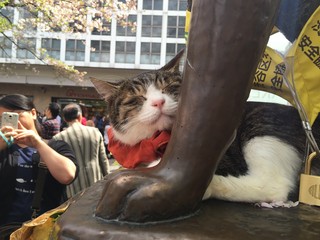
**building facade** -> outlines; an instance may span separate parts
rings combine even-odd
[[[184,31],[187,0],[137,0],[137,10],[129,12],[128,21],[137,23],[134,31],[129,27],[122,27],[115,19],[108,23],[110,31],[102,32],[97,31],[74,34],[50,33],[41,31],[36,29],[35,34],[26,37],[30,46],[36,49],[45,49],[50,56],[87,73],[86,78],[93,77],[108,80],[115,80],[129,77],[146,70],[158,69],[171,59],[178,51],[185,47]],[[0,95],[14,93],[21,93],[33,97],[39,111],[43,111],[50,101],[56,101],[62,105],[71,102],[77,102],[87,107],[89,116],[96,114],[105,114],[104,107],[105,103],[99,97],[89,80],[79,83],[58,77],[51,67],[44,64],[31,53],[24,49],[19,49],[5,37],[0,37],[0,42],[3,47],[0,51],[0,63],[6,63],[2,70],[0,78]],[[26,18],[23,9],[9,9],[2,9],[2,14],[6,15],[14,22],[21,17]],[[9,31],[6,36],[13,37]]]

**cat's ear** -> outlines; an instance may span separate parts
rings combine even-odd
[[[97,79],[93,77],[90,77],[90,79],[96,90],[102,97],[106,100],[119,88],[122,83],[122,81],[115,82],[111,82]]]
[[[167,64],[160,69],[161,70],[174,72],[178,72],[179,70],[180,62],[184,54],[185,49],[183,49],[179,51],[175,57],[170,60]]]

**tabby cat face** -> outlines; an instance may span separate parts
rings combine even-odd
[[[182,81],[181,74],[178,69],[180,56],[173,65],[171,60],[167,65],[159,70],[143,73],[131,79],[126,80],[113,83],[90,78],[97,90],[106,99],[110,122],[115,138],[124,143],[129,145],[133,145],[144,139],[152,136],[156,131],[167,130],[171,130],[177,110],[181,83]]]
[[[134,144],[145,138],[151,137],[157,130],[167,130],[171,129],[177,110],[181,78],[180,74],[175,74],[159,71],[161,72],[146,73],[127,81],[123,82],[119,89],[108,100],[108,107],[111,125],[113,126],[115,135],[121,141],[128,144]]]

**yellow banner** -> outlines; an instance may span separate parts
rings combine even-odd
[[[186,13],[185,28],[185,38],[186,42],[188,41],[188,37],[190,26],[191,16],[191,12],[187,10]]]
[[[253,82],[253,89],[260,90],[275,94],[285,99],[293,105],[295,105],[291,92],[283,79],[283,75],[286,67],[285,62],[291,69],[293,64],[293,79],[291,79],[290,74],[286,72],[286,75],[290,82],[294,81],[295,90],[300,101],[305,109],[309,120],[312,125],[320,110],[320,5],[317,10],[316,10],[305,25],[296,41],[290,48],[286,57],[285,58],[280,54],[274,50],[268,47],[264,53],[256,71]],[[185,35],[187,41],[189,31],[191,16],[191,12],[187,11],[186,14]]]
[[[260,61],[255,74],[252,88],[254,89],[272,93],[285,99],[289,102],[294,105],[293,97],[288,87],[285,83],[283,76],[286,68],[283,57],[277,52],[274,49],[267,47]]]
[[[302,30],[298,38],[290,49],[286,57],[286,62],[293,64],[293,79],[289,80],[293,80],[295,85],[297,94],[307,114],[310,124],[312,125],[317,116],[320,111],[320,6],[309,19]]]

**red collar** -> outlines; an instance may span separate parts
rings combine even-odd
[[[170,132],[166,131],[157,131],[151,138],[145,139],[133,146],[126,145],[119,141],[114,139],[114,135],[112,129],[113,128],[109,128],[107,133],[109,138],[108,149],[113,155],[118,162],[125,168],[133,168],[137,167],[140,163],[146,163],[154,161],[162,157],[165,151],[166,146],[169,141],[170,137]]]

